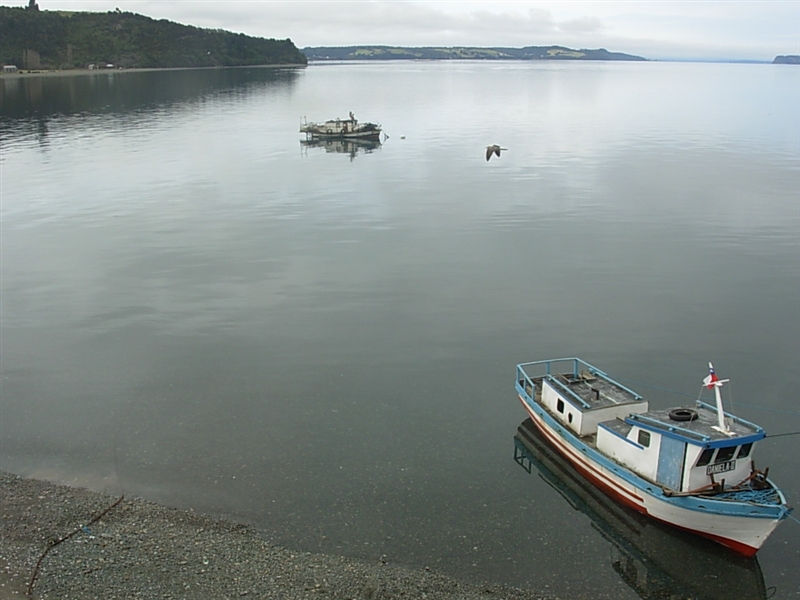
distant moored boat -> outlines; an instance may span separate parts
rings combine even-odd
[[[378,124],[368,122],[360,123],[350,111],[348,119],[336,119],[318,123],[316,122],[306,122],[301,125],[300,132],[305,134],[310,138],[343,138],[366,139],[379,139],[382,127]]]

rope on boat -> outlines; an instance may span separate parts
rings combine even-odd
[[[714,495],[714,499],[727,500],[733,500],[739,502],[744,502],[756,504],[775,504],[780,502],[779,497],[773,489],[757,490],[752,488],[747,490],[735,490],[727,492],[721,492]]]
[[[761,410],[800,417],[800,412],[785,411],[778,409],[773,409],[765,407],[745,404],[737,403],[738,406]]]
[[[764,437],[769,438],[778,437],[796,435],[800,435],[800,431],[795,431],[797,432],[792,432],[776,434],[767,435]]]

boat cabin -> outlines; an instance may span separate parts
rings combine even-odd
[[[560,421],[580,437],[596,434],[599,423],[610,419],[622,418],[633,412],[646,412],[649,404],[637,394],[615,382],[599,371],[582,370],[579,374],[548,374],[543,377],[541,387],[541,404],[551,412]]]
[[[719,486],[734,486],[749,478],[753,471],[752,458],[752,444],[766,436],[760,427],[726,413],[727,431],[720,431],[717,426],[718,416],[716,407],[700,402],[696,409],[682,408],[627,415],[624,419],[599,423],[596,446],[599,451],[645,478],[657,483],[673,492],[686,493]]]

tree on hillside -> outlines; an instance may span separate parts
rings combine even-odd
[[[36,2],[35,0],[29,0],[29,3],[27,7],[27,10],[39,11],[39,7]]]
[[[112,64],[121,68],[146,67],[217,67],[280,64],[307,64],[307,59],[291,41],[259,38],[218,30],[208,30],[121,11],[103,13],[89,12],[64,13],[46,10],[40,12],[34,0],[26,7],[0,7],[0,64],[23,64],[27,69],[64,69],[85,67],[90,64]]]

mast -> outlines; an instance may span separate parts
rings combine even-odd
[[[709,375],[705,378],[703,382],[709,389],[714,388],[716,401],[716,406],[718,417],[718,425],[713,428],[723,433],[731,436],[733,432],[728,429],[725,423],[723,406],[720,388],[721,388],[724,383],[729,382],[729,379],[720,380],[715,373],[713,365],[710,361],[709,364]]]

